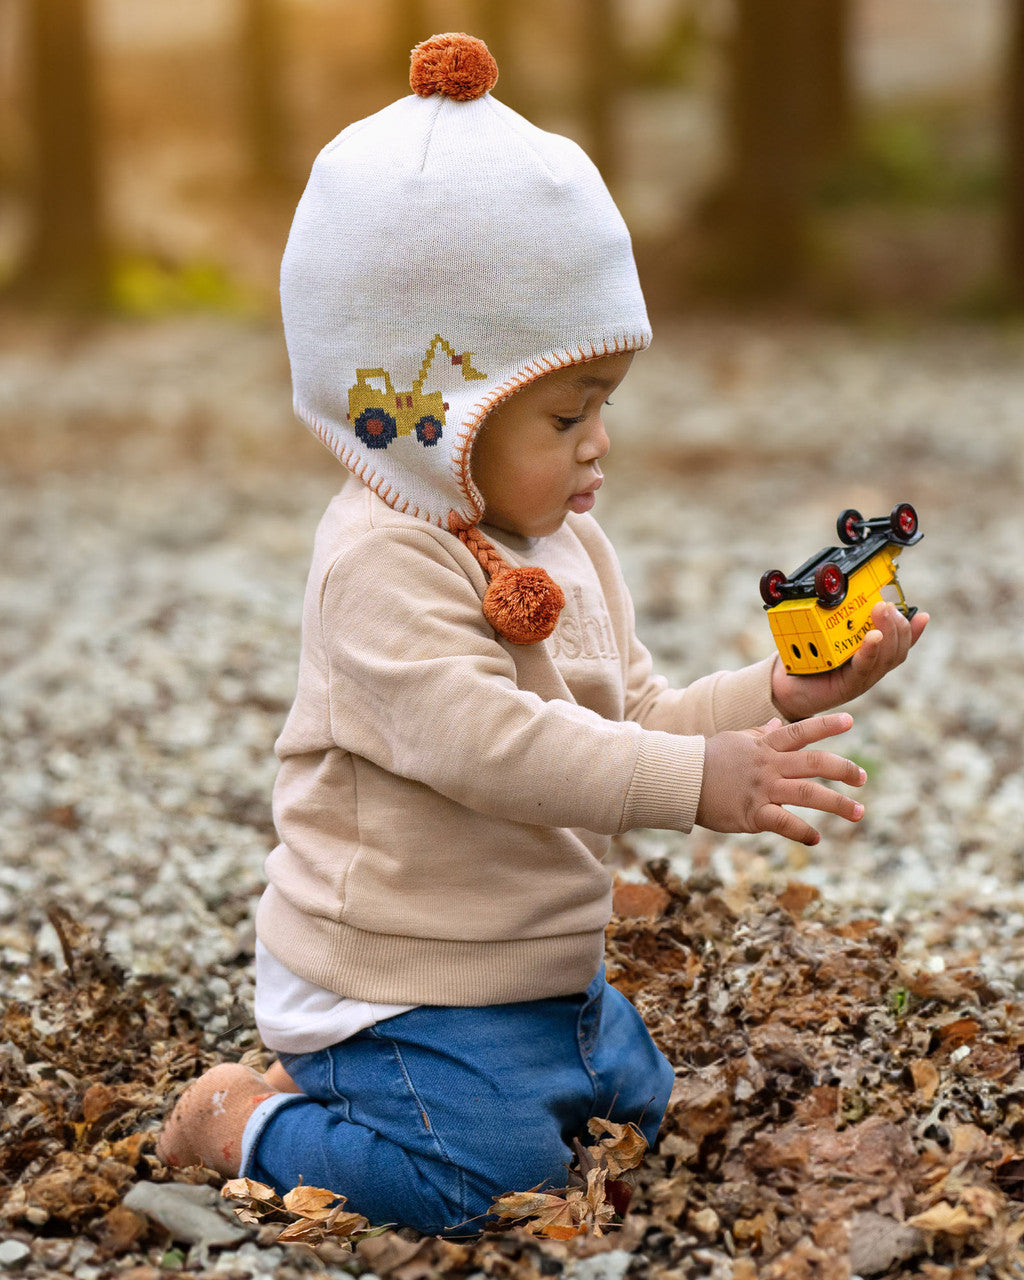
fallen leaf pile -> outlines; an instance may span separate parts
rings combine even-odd
[[[4,1219],[55,1233],[87,1227],[103,1235],[103,1218],[120,1205],[123,1194],[138,1176],[151,1176],[158,1164],[152,1154],[153,1136],[141,1130],[162,1108],[176,1083],[189,1080],[215,1059],[189,1014],[177,1004],[167,984],[156,979],[131,978],[111,959],[100,941],[63,911],[55,908],[49,917],[60,941],[66,967],[64,971],[40,960],[33,965],[31,999],[8,1001],[0,1011],[0,1178],[6,1186],[0,1208]]]
[[[680,883],[655,863],[650,885],[621,885],[609,934],[609,979],[639,1006],[657,1042],[676,1067],[677,1080],[659,1143],[634,1204],[660,1234],[646,1238],[649,1259],[682,1275],[702,1274],[694,1265],[719,1263],[727,1275],[788,1280],[878,1275],[901,1263],[900,1275],[921,1274],[934,1279],[1024,1275],[1018,1241],[1024,1233],[1024,1161],[1020,1160],[1024,1123],[1024,1010],[969,969],[913,973],[902,967],[897,939],[871,919],[829,923],[810,888],[794,883],[781,894],[723,889],[709,882]]]
[[[887,1274],[941,1280],[1009,1280],[1024,1274],[1024,1008],[969,967],[912,972],[901,962],[897,938],[873,920],[838,920],[808,887],[792,883],[782,892],[673,879],[663,864],[651,864],[648,884],[619,884],[608,939],[608,978],[637,1004],[678,1075],[657,1149],[648,1153],[636,1129],[596,1119],[564,1187],[513,1188],[494,1203],[494,1230],[459,1241],[419,1238],[365,1222],[336,1191],[300,1186],[283,1198],[259,1183],[237,1178],[223,1186],[259,1246],[286,1246],[297,1261],[276,1274],[299,1275],[328,1265],[394,1280],[470,1274],[527,1280],[578,1268],[587,1256],[616,1251],[631,1279],[665,1276],[675,1280],[838,1280]],[[1,1217],[25,1239],[88,1236],[106,1251],[93,1280],[153,1262],[169,1242],[147,1233],[120,1202],[132,1183],[199,1177],[163,1169],[152,1154],[152,1131],[179,1087],[211,1061],[211,1048],[163,983],[125,977],[89,933],[60,912],[53,917],[68,968],[32,964],[32,998],[9,1003],[0,1016],[0,1173],[6,1185]]]
[[[589,1131],[598,1141],[586,1148],[576,1139],[577,1164],[570,1172],[570,1185],[558,1192],[540,1189],[505,1194],[494,1201],[491,1212],[501,1220],[518,1222],[526,1233],[564,1240],[590,1234],[600,1238],[618,1214],[626,1212],[635,1184],[632,1172],[642,1162],[648,1144],[638,1128],[631,1124],[619,1124],[595,1117],[589,1121]]]
[[[328,1189],[302,1185],[280,1197],[271,1186],[244,1177],[229,1180],[221,1188],[221,1197],[241,1201],[234,1213],[243,1224],[267,1227],[281,1221],[282,1226],[266,1238],[279,1243],[301,1242],[312,1245],[321,1243],[328,1238],[347,1242],[374,1233],[364,1216],[345,1210],[346,1198]]]

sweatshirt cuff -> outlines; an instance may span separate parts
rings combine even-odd
[[[772,701],[772,673],[777,659],[775,655],[740,670],[724,673],[713,693],[713,719],[718,732],[759,727],[774,718],[786,719]]]
[[[694,824],[702,786],[705,745],[705,738],[698,736],[683,736],[650,730],[643,737],[623,810],[621,832],[640,827],[689,832]]]

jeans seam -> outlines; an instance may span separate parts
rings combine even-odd
[[[403,1079],[415,1103],[422,1121],[430,1136],[430,1140],[444,1163],[452,1167],[457,1167],[438,1136],[430,1119],[429,1114],[421,1099],[408,1071],[398,1043],[389,1037],[376,1033],[380,1039],[389,1045],[397,1063]]]
[[[580,1060],[590,1086],[591,1098],[591,1115],[595,1114],[597,1103],[597,1078],[596,1073],[590,1062],[588,1054],[584,1046],[583,1021],[589,1002],[584,1000],[577,1015],[576,1032],[576,1045]]]
[[[430,1140],[444,1165],[455,1174],[458,1191],[458,1204],[461,1215],[465,1217],[469,1214],[468,1197],[465,1171],[458,1162],[451,1157],[440,1138],[418,1093],[407,1069],[398,1043],[389,1037],[374,1032],[379,1038],[390,1046],[407,1087],[419,1111],[420,1117],[429,1133]],[[453,1230],[462,1224],[457,1223],[444,1230]]]

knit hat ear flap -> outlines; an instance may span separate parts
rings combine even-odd
[[[449,527],[476,557],[490,580],[483,601],[482,610],[485,618],[498,634],[512,643],[523,645],[535,644],[548,638],[554,630],[565,601],[564,593],[542,567],[510,567],[476,527],[463,525],[453,512],[449,517]]]

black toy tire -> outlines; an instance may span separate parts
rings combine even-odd
[[[843,511],[838,518],[836,527],[839,540],[845,545],[854,545],[865,540],[868,533],[867,529],[858,529],[853,526],[863,524],[863,517],[858,510],[850,508]]]
[[[818,567],[814,575],[814,588],[819,604],[824,607],[831,608],[841,603],[846,596],[848,588],[848,576],[838,565],[831,561],[827,561]]]
[[[416,436],[420,443],[426,447],[435,446],[442,437],[443,432],[441,422],[435,417],[428,415],[420,419],[416,425]]]
[[[906,543],[913,539],[918,530],[918,517],[915,509],[910,503],[901,503],[894,507],[890,516],[890,529],[892,536],[897,542]]]
[[[766,606],[771,607],[781,602],[784,598],[778,587],[786,581],[786,575],[779,569],[765,571],[760,580],[760,595]]]
[[[377,408],[366,408],[358,416],[354,425],[355,434],[369,449],[385,449],[398,435],[396,419],[385,411]],[[370,429],[369,424],[376,421],[379,425],[376,431]]]

